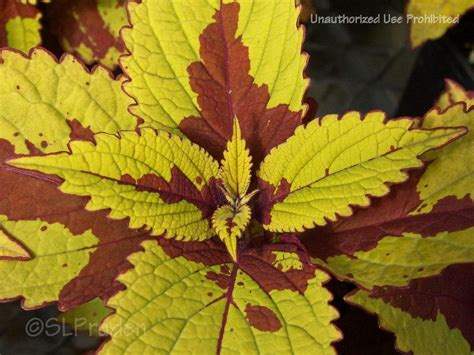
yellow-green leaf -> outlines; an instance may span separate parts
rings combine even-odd
[[[106,319],[101,329],[112,336],[102,349],[101,354],[136,353],[168,353],[225,354],[272,354],[277,353],[288,354],[335,354],[330,343],[340,338],[340,332],[330,323],[338,314],[328,303],[331,297],[322,285],[329,279],[326,273],[314,269],[305,289],[300,292],[286,289],[268,289],[259,283],[246,271],[230,263],[211,265],[188,260],[183,255],[171,259],[155,241],[142,243],[145,251],[133,255],[129,258],[134,268],[118,278],[128,288],[115,295],[107,305],[115,309],[115,313]],[[259,254],[260,259],[253,256],[248,265],[257,268],[264,255]]]
[[[417,186],[420,196],[423,201],[423,205],[412,214],[418,214],[430,212],[438,201],[450,196],[454,196],[458,199],[462,199],[467,196],[474,199],[474,155],[471,153],[474,152],[474,109],[466,112],[464,103],[459,103],[450,107],[444,112],[440,113],[437,109],[430,110],[425,116],[422,127],[431,129],[441,127],[466,126],[469,130],[467,135],[458,141],[454,142],[441,150],[427,153],[423,158],[434,161],[430,163],[426,171],[421,178]]]
[[[27,250],[16,240],[12,237],[6,234],[6,232],[0,229],[0,260],[10,259],[21,260],[27,260],[31,259],[31,256],[28,250]]]
[[[228,143],[221,166],[221,170],[220,175],[223,181],[224,186],[232,199],[242,198],[246,194],[250,184],[252,163],[250,155],[245,142],[241,136],[241,131],[238,119],[234,119],[232,139]]]
[[[271,208],[267,213],[264,227],[271,231],[299,231],[319,225],[325,225],[328,220],[336,220],[337,216],[351,216],[353,205],[368,206],[370,202],[369,196],[380,197],[390,192],[387,183],[399,183],[408,179],[404,170],[422,166],[422,161],[417,158],[426,151],[439,147],[466,133],[465,128],[448,128],[432,130],[411,128],[413,123],[410,119],[401,119],[385,121],[385,115],[380,112],[371,112],[363,118],[356,112],[350,112],[340,118],[336,115],[330,115],[311,122],[305,127],[298,128],[294,136],[273,150],[263,162],[258,173],[259,178],[264,181],[263,191],[269,184],[280,196],[273,206],[267,203]]]
[[[39,10],[31,3],[27,3],[26,1],[12,0],[3,0],[0,4],[0,47],[11,47],[19,50],[25,53],[29,52],[31,48],[38,46],[41,42],[41,38],[40,34],[41,26],[40,21],[42,16]]]
[[[42,306],[47,303],[57,301],[61,290],[69,281],[76,277],[79,273],[88,263],[90,254],[94,251],[97,240],[89,230],[81,235],[74,235],[60,223],[49,224],[40,220],[24,221],[8,221],[5,216],[0,216],[0,227],[10,235],[23,244],[32,253],[32,258],[26,261],[16,260],[0,260],[0,299],[11,300],[21,296],[24,300],[22,305],[26,308],[31,308]]]
[[[303,266],[301,261],[299,257],[296,253],[276,251],[272,253],[275,257],[274,267],[281,268],[282,271],[285,272],[289,270],[301,270]]]
[[[144,119],[146,124],[153,127],[177,130],[180,123],[186,118],[198,118],[206,103],[199,101],[196,87],[192,88],[191,79],[198,79],[191,69],[192,65],[202,61],[208,50],[212,51],[201,36],[206,28],[220,19],[226,29],[219,32],[221,36],[212,40],[212,45],[224,45],[224,52],[216,53],[219,57],[237,48],[230,43],[237,38],[245,47],[245,58],[238,58],[233,55],[230,61],[223,60],[223,64],[208,61],[210,73],[218,73],[214,78],[226,91],[221,95],[213,93],[213,98],[220,104],[213,108],[222,120],[228,120],[226,109],[234,111],[249,104],[243,95],[251,89],[244,87],[248,84],[232,76],[249,75],[256,85],[268,88],[268,97],[261,99],[269,109],[284,104],[294,111],[301,110],[303,96],[309,81],[302,76],[308,58],[301,54],[303,29],[297,26],[298,11],[293,0],[236,1],[231,11],[223,15],[221,11],[225,7],[230,8],[229,4],[215,0],[195,0],[173,1],[145,0],[139,4],[129,3],[129,9],[132,28],[123,31],[124,40],[130,54],[122,59],[124,70],[131,79],[125,86],[126,91],[137,100],[138,105],[132,108],[133,112]],[[244,60],[250,67],[247,73],[242,71]],[[220,71],[226,72],[225,78],[221,77]],[[220,102],[227,102],[221,108]],[[240,67],[225,68],[235,65]],[[250,94],[251,100],[256,99]]]
[[[251,211],[248,205],[243,205],[236,212],[233,207],[228,204],[217,209],[214,213],[212,219],[213,227],[217,234],[225,244],[234,261],[237,261],[237,242],[246,228],[251,218]]]
[[[472,355],[470,345],[463,336],[459,329],[449,327],[443,314],[438,311],[435,320],[425,320],[410,314],[385,302],[379,298],[372,298],[367,291],[359,290],[346,299],[350,302],[356,304],[378,315],[381,327],[396,334],[396,347],[403,352],[411,352],[415,355],[433,354],[454,355]]]
[[[422,44],[428,40],[436,39],[442,36],[450,27],[459,23],[459,16],[461,16],[470,9],[474,7],[472,0],[410,0],[407,9],[407,19],[410,24],[410,37],[412,46],[416,47]],[[451,17],[451,21],[443,20],[441,16]]]
[[[115,68],[118,64],[119,56],[124,53],[125,48],[122,40],[119,34],[121,28],[128,25],[126,6],[126,2],[122,0],[104,0],[84,1],[54,0],[45,9],[48,19],[49,31],[54,34],[66,52],[73,53],[89,64],[98,62],[110,68]]]
[[[375,247],[367,251],[359,251],[350,256],[346,255],[341,255],[330,257],[326,261],[320,260],[313,260],[314,262],[325,266],[335,274],[342,278],[355,282],[365,288],[370,289],[376,286],[392,286],[401,287],[406,286],[413,279],[431,276],[439,274],[443,269],[452,264],[474,262],[474,227],[454,232],[442,232],[432,236],[423,236],[412,233],[406,233],[398,237],[388,236],[380,240]]]
[[[39,157],[26,157],[10,161],[9,165],[59,176],[65,180],[61,187],[61,191],[71,194],[92,197],[87,207],[90,210],[111,209],[110,217],[115,219],[130,218],[130,228],[148,227],[155,236],[166,233],[166,237],[191,240],[202,240],[213,236],[213,231],[209,224],[201,205],[212,205],[213,201],[206,201],[206,197],[201,194],[218,174],[218,164],[202,149],[188,141],[162,131],[158,132],[151,129],[143,129],[140,134],[134,131],[124,131],[118,136],[107,134],[95,135],[96,143],[77,141],[70,144],[72,152]]]
[[[456,103],[464,102],[468,111],[474,106],[474,91],[466,91],[461,85],[454,81],[446,78],[445,83],[445,90],[440,96],[436,104],[440,109],[444,111],[450,106]]]
[[[100,325],[104,318],[113,312],[111,309],[106,307],[105,302],[98,298],[92,300],[69,311],[60,314],[56,317],[59,323],[68,325],[75,330],[85,332],[89,335],[97,336],[101,336],[100,329]]]
[[[96,132],[116,133],[120,130],[134,129],[137,120],[126,111],[132,100],[121,92],[122,80],[113,80],[109,73],[102,68],[96,68],[92,73],[88,73],[84,66],[71,56],[65,56],[59,64],[52,55],[43,50],[38,49],[33,51],[29,59],[16,52],[6,50],[0,51],[0,102],[9,103],[2,106],[0,113],[0,137],[13,143],[18,154],[29,154],[27,141],[34,145],[38,150],[48,153],[67,150],[67,145],[72,137],[76,135],[73,122],[79,122],[83,128]]]

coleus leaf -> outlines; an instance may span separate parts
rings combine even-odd
[[[131,103],[131,99],[122,94],[120,90],[122,80],[113,80],[108,72],[101,68],[96,68],[92,73],[88,73],[83,65],[71,56],[67,55],[58,63],[54,57],[44,50],[36,48],[28,58],[14,51],[4,50],[0,52],[0,101],[10,103],[2,106],[0,113],[0,139],[7,140],[15,145],[15,153],[26,154],[33,150],[48,153],[67,150],[67,144],[72,139],[92,139],[93,132],[102,132],[115,133],[121,130],[134,129],[137,120],[127,112],[127,108]]]
[[[466,104],[468,110],[474,106],[474,91],[466,91],[461,85],[454,81],[446,78],[445,83],[445,90],[440,96],[436,104],[442,111],[446,109],[453,104],[463,102]]]
[[[407,14],[415,16],[437,16],[435,17],[446,16],[452,17],[461,16],[474,6],[471,0],[409,0],[407,8]],[[416,47],[422,44],[428,40],[438,39],[452,26],[456,24],[454,22],[442,21],[416,21],[412,19],[410,22],[410,39],[412,47]]]
[[[27,4],[36,5],[39,3],[49,3],[52,1],[50,0],[16,0],[19,2],[23,4]]]
[[[368,196],[380,197],[388,193],[387,183],[399,183],[405,181],[407,177],[403,170],[422,166],[418,156],[429,150],[443,145],[465,133],[463,128],[450,128],[433,130],[413,129],[413,121],[408,119],[392,120],[385,122],[385,115],[380,112],[371,112],[362,119],[359,113],[351,112],[340,118],[336,115],[330,115],[311,122],[305,127],[298,128],[294,135],[283,144],[276,148],[265,158],[257,174],[260,180],[259,207],[265,228],[271,231],[300,231],[335,220],[337,215],[346,217],[352,214],[351,205],[366,206],[370,203]]]
[[[4,230],[0,229],[0,260],[22,260],[22,261],[31,259],[31,254],[20,242],[10,235]]]
[[[218,1],[198,1],[192,0],[175,2],[151,0],[140,4],[130,3],[129,8],[132,28],[123,31],[123,36],[130,55],[122,58],[122,66],[131,80],[125,86],[125,91],[136,99],[137,105],[131,111],[142,118],[148,126],[182,132],[194,142],[202,146],[215,158],[220,159],[227,143],[231,139],[234,117],[238,118],[255,166],[259,163],[268,151],[288,138],[300,122],[303,111],[301,104],[308,82],[302,75],[307,58],[300,54],[304,30],[295,26],[298,14],[293,0],[280,1],[274,0],[262,2],[245,1],[222,4]],[[189,8],[199,8],[199,11],[189,11]]]
[[[40,220],[30,221],[8,221],[6,216],[0,215],[0,227],[3,233],[7,233],[20,241],[29,250],[34,257],[27,260],[22,259],[4,260],[0,259],[0,271],[2,278],[0,285],[0,296],[3,301],[23,297],[23,306],[28,309],[39,307],[57,300],[61,291],[65,285],[78,275],[81,270],[88,264],[91,253],[95,250],[94,246],[97,240],[89,230],[81,235],[74,235],[61,224],[49,224]]]
[[[394,188],[393,192],[383,200],[375,201],[369,209],[359,211],[349,219],[343,219],[324,228],[310,232],[303,241],[316,261],[323,264],[341,278],[348,278],[368,287],[375,285],[403,285],[413,278],[437,274],[442,269],[452,263],[473,261],[470,236],[474,221],[473,215],[474,207],[472,199],[474,182],[471,173],[473,169],[469,153],[472,149],[472,131],[466,137],[446,148],[443,154],[430,152],[426,157],[433,160],[425,170],[420,170],[409,179],[406,183]],[[432,110],[425,118],[423,125],[428,127],[465,125],[471,129],[473,122],[472,111],[465,113],[463,104],[456,104],[440,115],[437,110]],[[443,252],[444,260],[439,260],[440,247],[444,249],[443,244],[450,249]],[[400,267],[399,262],[407,263],[408,259],[412,263],[409,269]],[[390,264],[397,276],[386,272]],[[370,265],[371,272],[363,269]],[[460,162],[459,166],[453,165],[456,161]],[[431,265],[426,269],[422,264]],[[424,257],[420,258],[422,250]],[[449,177],[445,172],[450,171]]]
[[[232,199],[240,198],[244,197],[248,190],[251,180],[251,173],[252,163],[250,154],[245,142],[241,136],[241,131],[238,119],[234,118],[233,131],[232,139],[227,144],[227,148],[223,155],[223,158],[221,166],[220,175],[229,198]]]
[[[182,243],[160,239],[161,247],[155,240],[143,243],[144,250],[129,257],[135,268],[120,276],[119,280],[126,285],[127,289],[118,293],[107,303],[117,311],[107,318],[100,329],[111,334],[111,338],[101,349],[100,354],[135,353],[175,353],[192,351],[196,353],[303,353],[334,354],[331,342],[340,339],[340,332],[330,323],[338,314],[329,304],[331,294],[321,286],[328,280],[328,275],[305,262],[300,270],[284,270],[275,268],[273,252],[282,251],[294,254],[297,259],[303,257],[294,244],[269,245],[241,254],[238,264],[230,262],[227,252],[212,242],[207,243],[205,247],[193,242]],[[120,331],[123,327],[134,330],[130,332]]]
[[[207,220],[214,206],[215,181],[218,174],[218,164],[202,149],[186,140],[163,131],[157,132],[152,129],[143,129],[139,134],[134,131],[122,131],[119,136],[104,134],[95,135],[96,144],[89,142],[74,142],[70,144],[71,152],[38,157],[27,157],[9,161],[10,166],[38,171],[59,176],[66,181],[61,186],[61,191],[71,194],[91,197],[86,209],[93,211],[110,208],[110,217],[116,219],[128,218],[131,228],[149,228],[153,236],[165,233],[167,237],[188,240],[204,240],[213,236],[214,232]]]
[[[348,299],[379,315],[383,327],[395,332],[399,349],[419,353],[434,353],[446,348],[445,353],[469,353],[469,343],[474,345],[474,332],[468,314],[473,314],[472,303],[469,298],[472,293],[472,268],[474,258],[472,234],[474,230],[473,178],[472,173],[474,167],[471,161],[473,138],[472,132],[474,119],[472,108],[467,110],[465,103],[449,104],[444,111],[433,109],[427,113],[421,123],[424,128],[431,128],[462,125],[469,128],[468,134],[460,140],[447,147],[442,154],[436,151],[425,153],[424,158],[428,160],[427,166],[413,174],[406,183],[394,187],[392,193],[382,200],[374,200],[370,208],[358,210],[350,219],[342,219],[325,227],[307,233],[303,241],[315,263],[323,265],[339,278],[355,282],[368,289],[354,294]],[[419,326],[421,331],[413,335],[407,330]],[[456,87],[457,92],[470,97],[461,87]],[[449,92],[453,86],[441,97],[454,97]]]
[[[234,261],[237,261],[237,240],[242,234],[250,222],[251,214],[250,206],[246,205],[241,206],[237,211],[231,205],[225,205],[218,208],[214,213],[212,218],[212,222],[214,229],[217,234],[224,242],[228,250]]]
[[[60,313],[57,317],[57,321],[61,324],[66,324],[77,331],[87,332],[87,334],[95,336],[101,336],[99,327],[102,322],[108,315],[112,313],[111,309],[106,307],[104,301],[99,298],[96,298],[92,300],[66,312]]]
[[[72,2],[68,0],[54,0],[45,8],[50,26],[50,30],[58,39],[65,51],[76,54],[87,63],[99,62],[107,67],[112,68],[118,65],[118,58],[124,51],[124,44],[118,33],[122,27],[128,24],[124,0],[94,0],[78,1]]]
[[[55,277],[55,285],[46,292],[33,290],[31,284],[25,283],[23,291],[22,286],[14,287],[5,276],[0,283],[0,299],[25,298],[25,307],[36,307],[59,299],[61,308],[66,309],[100,295],[105,298],[116,292],[122,286],[115,282],[116,275],[130,266],[126,259],[129,254],[139,250],[139,245],[149,233],[142,230],[129,230],[127,221],[114,221],[108,218],[106,212],[89,212],[84,209],[89,199],[64,194],[58,191],[59,179],[51,176],[38,177],[7,166],[6,161],[31,153],[36,155],[68,150],[67,144],[71,140],[92,140],[94,130],[115,133],[122,129],[132,129],[136,123],[135,118],[126,112],[131,100],[120,93],[121,80],[115,80],[104,70],[99,68],[90,73],[72,57],[66,55],[59,64],[47,51],[36,49],[28,58],[7,49],[0,52],[0,101],[10,103],[2,106],[0,114],[0,215],[7,219],[3,224],[24,226],[33,223],[44,223],[37,229],[30,228],[26,234],[4,232],[23,246],[31,253],[31,261],[28,265],[19,260],[3,260],[5,270],[25,270],[29,268],[35,272],[28,282],[47,285]],[[55,257],[41,257],[25,242],[29,238],[38,239],[47,234],[40,229],[49,226],[54,229],[58,239],[58,246],[66,245]],[[87,241],[88,247],[81,252],[67,248],[67,240]],[[64,269],[65,260],[77,258],[77,263],[72,262]],[[22,275],[15,282],[20,285]],[[36,274],[36,264],[40,265]],[[63,239],[59,238],[59,230]]]
[[[28,53],[30,49],[40,44],[41,40],[40,32],[41,26],[40,22],[41,14],[37,8],[33,4],[17,0],[4,0],[0,2],[0,47],[11,47],[22,51]]]
[[[472,322],[472,296],[474,292],[474,264],[449,266],[440,276],[415,280],[413,280],[407,288],[397,288],[391,287],[374,289],[373,291],[358,290],[347,298],[348,302],[358,305],[369,311],[378,315],[381,327],[396,334],[396,345],[399,350],[416,354],[457,354],[468,355],[472,354],[474,339],[474,328]]]

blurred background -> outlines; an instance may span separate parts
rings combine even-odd
[[[306,26],[306,36],[305,51],[311,55],[306,74],[312,80],[308,95],[313,111],[317,106],[317,114],[342,113],[351,110],[366,112],[376,109],[384,110],[390,117],[405,116],[421,116],[431,107],[444,88],[444,78],[454,79],[468,89],[474,90],[474,12],[466,14],[458,25],[452,28],[440,39],[428,42],[418,49],[411,49],[408,42],[409,29],[407,24],[311,24],[311,15],[316,13],[321,16],[344,14],[349,15],[373,15],[382,14],[403,15],[407,1],[399,0],[304,0],[302,21]],[[0,304],[0,355],[43,354],[82,354],[96,349],[101,340],[85,334],[29,337],[25,333],[25,327],[29,319],[37,317],[46,321],[58,313],[55,305],[39,310],[26,312],[21,309],[19,301],[8,304]],[[344,303],[342,297],[353,289],[352,285],[332,280],[329,286],[334,295],[333,304],[339,309],[341,317],[335,324],[344,331],[345,338],[335,346],[340,354],[377,355],[396,354],[393,335],[380,330],[375,317]],[[57,55],[62,53],[59,44],[43,33],[45,46]],[[43,27],[48,28],[48,17],[44,16]]]

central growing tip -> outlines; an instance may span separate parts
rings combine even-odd
[[[237,243],[242,234],[245,230],[251,219],[251,210],[249,203],[252,198],[257,192],[257,190],[248,192],[250,186],[251,178],[252,163],[250,153],[246,146],[245,140],[241,136],[241,132],[238,119],[234,117],[233,126],[233,134],[231,140],[227,143],[227,147],[222,160],[219,174],[223,184],[222,190],[227,201],[227,203],[216,210],[212,217],[212,221],[213,227],[216,233],[225,244],[234,261],[237,261]]]

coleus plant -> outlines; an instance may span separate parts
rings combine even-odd
[[[425,16],[429,17],[434,16],[436,20],[441,16],[445,16],[454,18],[462,16],[470,10],[474,9],[474,3],[470,0],[408,0],[406,10],[408,14],[422,18]],[[413,47],[418,47],[427,41],[442,37],[447,30],[457,23],[452,21],[426,20],[427,21],[410,20],[410,42]]]
[[[98,62],[109,68],[114,68],[118,63],[118,56],[124,52],[124,44],[119,35],[119,30],[128,23],[125,7],[125,0],[83,0],[79,1],[59,0],[0,0],[0,47],[6,46],[18,49],[26,53],[32,48],[42,43],[41,33],[42,27],[42,20],[47,19],[47,34],[57,40],[65,51],[76,55],[87,64]],[[41,2],[47,4],[40,7]]]
[[[116,353],[331,353],[342,334],[333,323],[339,314],[330,304],[332,296],[325,286],[330,274],[359,286],[346,300],[377,314],[383,327],[395,333],[400,351],[417,353],[469,354],[473,343],[472,304],[474,245],[472,134],[472,95],[451,81],[435,108],[421,118],[388,119],[378,110],[364,115],[356,112],[307,119],[303,98],[309,82],[303,75],[308,56],[301,54],[304,28],[296,26],[299,12],[292,1],[145,1],[128,3],[130,26],[121,31],[128,53],[120,59],[125,76],[114,79],[102,66],[88,72],[78,59],[67,54],[58,61],[44,49],[34,49],[28,57],[7,48],[0,52],[0,98],[0,136],[0,298],[7,302],[21,297],[24,309],[32,309],[56,302],[67,320],[79,315],[102,320],[101,331],[109,335],[98,352]]]

